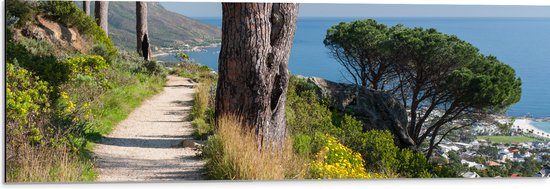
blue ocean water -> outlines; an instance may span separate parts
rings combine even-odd
[[[531,122],[532,125],[541,130],[547,133],[550,133],[550,122],[538,122],[535,121]]]
[[[482,53],[494,55],[500,60],[513,67],[522,81],[522,99],[510,108],[507,114],[511,116],[520,116],[531,115],[535,117],[550,117],[550,33],[550,18],[375,18],[378,22],[390,25],[402,24],[409,27],[424,27],[435,28],[444,33],[455,35],[479,48]],[[299,17],[289,64],[290,73],[308,76],[316,76],[336,81],[345,82],[346,74],[344,69],[333,59],[329,56],[328,51],[322,43],[328,28],[340,22],[347,22],[364,18],[309,18]],[[191,58],[216,70],[219,51],[219,47],[208,49],[204,52],[189,52],[188,54]],[[200,21],[221,27],[221,18],[199,18]],[[550,123],[543,122],[539,126],[550,130]],[[169,60],[176,60],[169,56],[165,56],[160,59]]]

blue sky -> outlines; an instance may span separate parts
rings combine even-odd
[[[475,5],[406,5],[354,4],[303,4],[300,5],[299,16],[304,17],[550,17],[550,6],[501,6],[491,5],[487,6]],[[191,17],[221,17],[221,3],[210,3],[206,2],[194,3],[186,3],[160,2],[168,10],[175,12]]]

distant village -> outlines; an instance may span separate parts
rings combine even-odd
[[[450,161],[449,156],[451,152],[459,155],[461,164],[468,168],[468,171],[462,173],[462,177],[467,178],[477,178],[482,177],[479,173],[491,167],[506,169],[510,169],[510,166],[505,164],[514,164],[519,165],[528,161],[535,161],[543,165],[539,171],[532,175],[522,175],[519,173],[512,172],[507,175],[509,177],[550,177],[550,141],[546,138],[540,138],[540,142],[498,143],[478,138],[468,143],[462,142],[443,142],[439,144],[437,154],[446,161]],[[479,124],[474,124],[472,128],[472,134],[475,136],[488,136],[503,135],[500,128],[495,125]],[[532,131],[522,130],[517,127],[512,126],[510,131],[506,136],[532,136]],[[492,176],[495,177],[502,177],[500,176]]]

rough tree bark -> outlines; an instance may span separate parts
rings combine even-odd
[[[285,104],[288,84],[289,80],[288,61],[296,27],[296,18],[298,11],[298,4],[291,3],[222,3],[223,12],[222,35],[222,44],[219,59],[219,75],[216,99],[216,118],[226,115],[233,115],[240,116],[245,124],[251,126],[256,133],[259,147],[266,146],[282,147],[286,135],[285,112]]]
[[[90,16],[90,1],[83,1],[83,9],[86,15]]]
[[[96,1],[95,4],[95,18],[97,23],[104,31],[108,36],[108,1]]]
[[[137,50],[140,55],[144,57],[145,60],[149,60],[149,56],[151,51],[150,49],[148,31],[148,26],[147,21],[148,23],[147,14],[147,3],[145,2],[136,2],[136,26],[137,46]]]

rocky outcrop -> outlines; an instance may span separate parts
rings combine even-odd
[[[88,52],[91,48],[91,46],[85,44],[91,44],[91,42],[80,34],[76,28],[72,28],[62,25],[61,23],[49,20],[41,16],[35,16],[36,21],[28,25],[21,29],[16,29],[14,38],[17,40],[20,36],[26,37],[49,42],[55,45],[61,49],[50,49],[55,52],[49,52],[58,55],[66,51],[73,52],[84,53]]]
[[[397,138],[396,143],[401,147],[408,147],[414,144],[413,140],[409,136],[406,129],[408,119],[405,107],[396,99],[386,92],[382,91],[373,90],[349,84],[338,83],[315,77],[308,77],[307,80],[316,85],[319,89],[319,95],[329,98],[332,107],[352,115],[364,123],[364,130],[377,129],[391,131]]]

